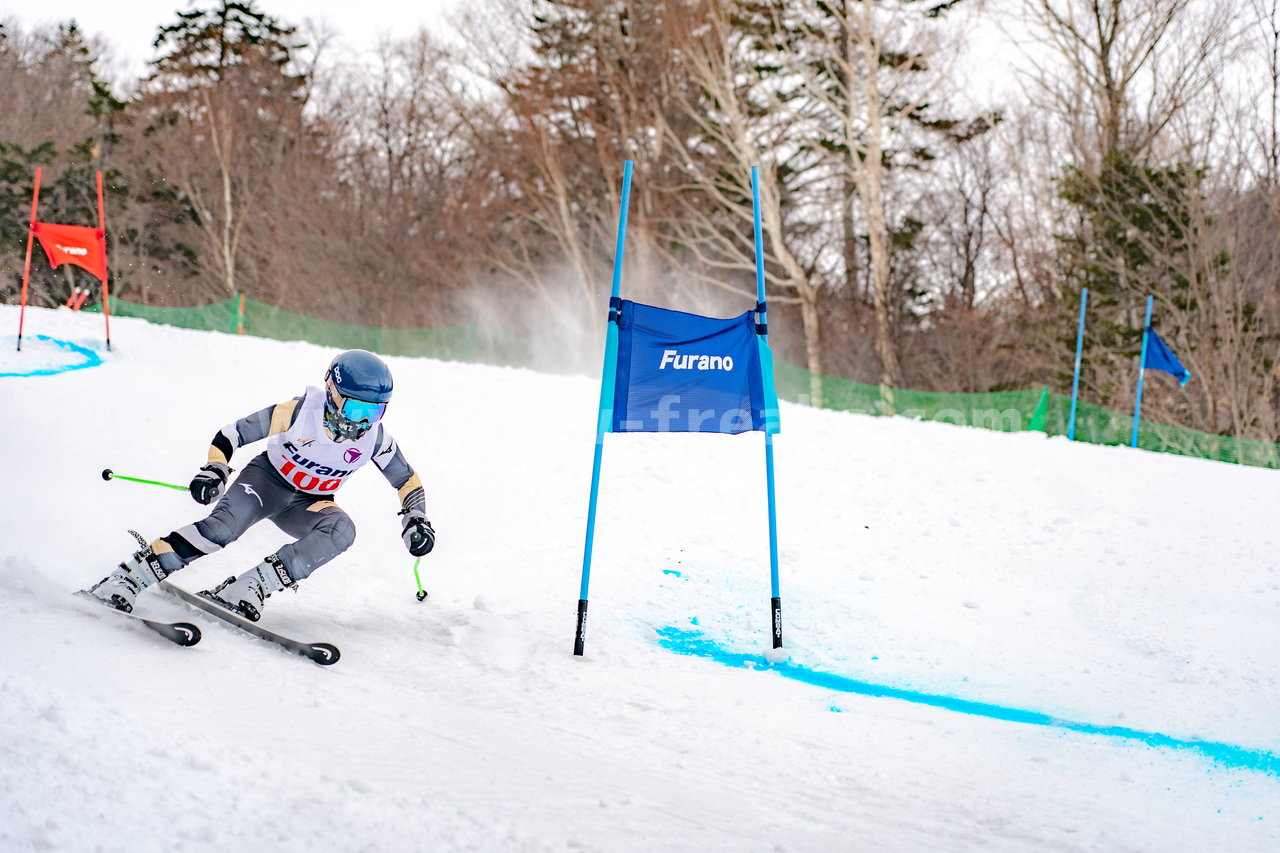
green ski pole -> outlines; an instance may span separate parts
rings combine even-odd
[[[121,475],[114,473],[111,469],[107,468],[102,471],[102,478],[105,480],[117,479],[140,483],[160,486],[178,490],[187,491],[188,487],[158,481],[143,479]]]
[[[413,569],[414,575],[418,590],[416,594],[416,598],[420,602],[424,600],[428,597],[428,593],[423,588],[419,573],[419,565],[421,561],[421,556],[415,562]]]

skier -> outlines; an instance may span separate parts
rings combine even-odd
[[[131,612],[138,593],[199,558],[222,549],[262,519],[269,519],[295,539],[248,571],[200,594],[256,622],[268,596],[295,585],[348,548],[354,540],[355,524],[334,500],[334,492],[359,468],[371,459],[400,495],[403,539],[411,555],[420,557],[432,551],[436,535],[424,512],[425,498],[420,480],[381,421],[394,387],[388,366],[372,352],[352,349],[333,358],[325,375],[324,388],[308,387],[302,395],[255,412],[221,429],[213,438],[207,462],[189,483],[190,494],[204,506],[218,500],[208,517],[154,540],[89,590],[95,597],[118,609]],[[224,493],[234,449],[268,437],[267,449],[252,459]]]

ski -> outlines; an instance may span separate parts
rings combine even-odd
[[[320,642],[308,643],[292,639],[266,629],[217,604],[200,594],[193,593],[166,581],[158,585],[188,605],[216,618],[247,633],[272,643],[294,653],[308,658],[319,665],[328,666],[337,662],[340,657],[339,649],[332,644]]]
[[[80,590],[74,594],[98,604],[101,609],[125,618],[131,619],[179,646],[193,646],[199,642],[202,636],[199,627],[187,622],[166,622],[149,619],[130,612],[118,610],[95,596],[87,590]]]

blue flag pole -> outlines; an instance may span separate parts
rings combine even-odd
[[[1086,315],[1088,288],[1082,288],[1075,359],[1068,432],[1068,440],[1073,442],[1075,432],[1078,391],[1082,360],[1082,352]]]
[[[633,161],[627,159],[624,169],[607,330],[597,424],[597,429],[581,579],[574,647],[574,655],[580,656],[584,653],[588,600],[588,593],[600,479],[604,434],[612,425],[618,342],[617,316],[620,297],[620,284]]]
[[[1134,415],[1131,438],[1131,447],[1137,448],[1138,444],[1143,385],[1148,344],[1151,326],[1153,296],[1149,295],[1147,301],[1139,366],[1139,370]]]
[[[782,645],[782,631],[776,510],[773,432],[765,430],[765,448],[771,581],[771,606],[772,646],[779,649]],[[759,169],[753,165],[751,172],[755,255],[759,321],[758,332],[766,344],[768,339],[767,326],[767,305],[766,301],[759,185]]]

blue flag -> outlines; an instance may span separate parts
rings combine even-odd
[[[1147,331],[1148,339],[1144,368],[1162,370],[1169,373],[1179,380],[1180,385],[1185,386],[1191,377],[1191,372],[1184,367],[1173,353],[1153,329],[1148,326]]]
[[[618,315],[618,345],[611,428],[615,432],[702,432],[735,434],[755,430],[778,433],[778,409],[770,351],[764,340],[758,336],[752,310],[732,319],[716,319],[620,300]]]

